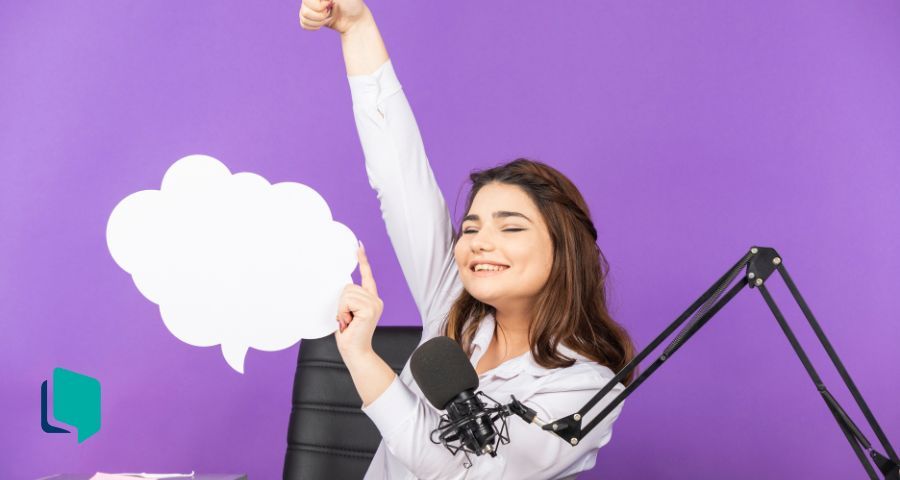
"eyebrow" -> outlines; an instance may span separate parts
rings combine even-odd
[[[506,211],[495,211],[492,215],[493,218],[522,217],[533,224],[532,220],[523,214],[518,212]],[[480,217],[476,214],[471,214],[464,217],[461,222],[464,222],[469,220],[476,221],[480,221]]]

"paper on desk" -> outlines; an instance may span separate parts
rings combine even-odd
[[[186,478],[194,478],[194,471],[191,472],[186,474],[176,473],[163,474],[145,473],[118,473],[114,474],[98,472],[89,480],[133,480],[137,478],[150,479]]]

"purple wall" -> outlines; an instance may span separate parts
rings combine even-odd
[[[463,212],[461,188],[468,172],[526,155],[553,164],[577,182],[592,208],[601,247],[611,263],[612,311],[643,348],[752,245],[773,246],[779,253],[888,436],[900,447],[900,321],[900,258],[895,245],[900,233],[900,6],[895,2],[701,2],[372,2],[371,6],[423,134],[435,174],[457,219]],[[32,478],[57,472],[155,471],[246,472],[254,479],[278,478],[281,472],[297,346],[274,354],[250,349],[244,376],[230,369],[217,348],[195,348],[176,340],[105,248],[105,223],[116,202],[139,189],[157,188],[166,168],[184,155],[205,152],[237,171],[255,171],[273,182],[294,181],[312,186],[330,203],[334,216],[364,239],[385,306],[384,324],[416,324],[419,320],[366,179],[337,33],[303,31],[296,21],[300,2],[133,2],[95,1],[8,1],[0,4],[0,317],[5,344],[0,351],[0,477]],[[864,472],[757,291],[746,290],[630,398],[594,471],[582,478],[648,479],[865,478]],[[40,430],[39,385],[58,366],[95,376],[103,385],[103,428],[80,446],[71,435],[47,435]],[[870,430],[780,280],[769,285],[832,392],[874,441]]]

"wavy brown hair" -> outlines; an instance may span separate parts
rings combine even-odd
[[[543,163],[525,158],[519,158],[509,163],[470,174],[471,187],[464,212],[469,210],[480,188],[492,183],[515,185],[523,189],[537,206],[548,227],[553,246],[553,261],[548,280],[537,296],[532,322],[529,327],[529,342],[535,362],[546,368],[569,367],[576,361],[556,351],[560,342],[581,355],[606,366],[617,373],[633,359],[635,348],[628,332],[612,318],[607,309],[606,282],[609,266],[596,242],[597,234],[587,205],[577,187],[561,172]],[[452,305],[445,320],[443,333],[459,343],[467,355],[471,355],[473,336],[485,315],[496,313],[494,307],[480,302],[464,289]],[[626,385],[633,381],[635,369],[621,381]],[[454,246],[461,236],[461,228],[454,231]]]

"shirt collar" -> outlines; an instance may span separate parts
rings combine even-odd
[[[495,320],[493,314],[488,313],[482,320],[473,337],[472,344],[474,354],[474,348],[478,347],[480,354],[476,357],[480,358],[488,347],[493,336],[495,328]],[[473,355],[473,360],[475,356]]]
[[[548,369],[538,364],[530,351],[522,355],[508,360],[491,370],[484,375],[507,379],[514,377],[521,373],[526,373],[535,377],[543,377],[559,368]],[[488,313],[482,320],[472,340],[473,352],[471,359],[473,366],[477,366],[477,361],[481,358],[488,347],[493,337],[496,326],[495,318],[492,313]],[[556,348],[560,353],[577,361],[588,359],[560,343]]]

